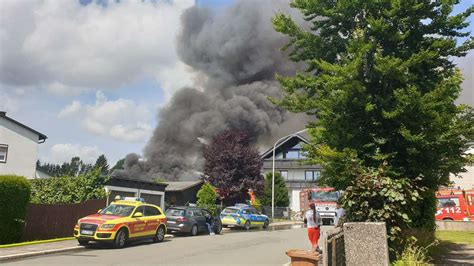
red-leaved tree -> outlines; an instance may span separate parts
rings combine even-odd
[[[227,205],[233,204],[237,202],[243,202],[247,197],[247,192],[249,187],[258,193],[262,191],[264,186],[264,180],[261,174],[262,160],[257,149],[251,146],[249,135],[243,131],[235,130],[228,130],[215,137],[210,145],[206,146],[204,150],[204,159],[205,159],[203,180],[213,185],[217,190],[222,201]]]

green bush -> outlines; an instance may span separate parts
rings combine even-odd
[[[405,178],[393,179],[387,176],[387,167],[385,164],[376,169],[359,167],[361,168],[353,170],[358,173],[356,178],[346,190],[342,198],[343,206],[346,211],[346,220],[353,222],[385,222],[387,227],[387,231],[391,256],[392,260],[398,252],[399,253],[405,242],[406,237],[406,233],[410,228],[412,221],[409,217],[413,217],[414,208],[420,199],[420,192],[425,190],[417,186],[415,182]]]
[[[6,244],[18,242],[21,238],[27,209],[27,205],[30,199],[30,185],[25,177],[5,175],[0,177],[0,244]]]
[[[211,184],[207,183],[205,183],[198,192],[197,195],[197,199],[198,197],[197,203],[198,207],[204,208],[208,210],[214,214],[212,215],[217,215],[218,205],[216,205],[216,200],[218,199],[218,195],[215,189]]]
[[[80,203],[92,199],[98,199],[106,197],[104,186],[108,179],[108,177],[102,175],[100,167],[78,176],[70,176],[56,177],[41,179],[35,179],[31,180],[32,189],[31,198],[32,203],[52,204],[61,203]]]

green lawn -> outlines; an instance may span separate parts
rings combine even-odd
[[[474,231],[437,231],[436,234],[436,238],[441,241],[447,241],[455,243],[463,244],[467,244],[474,245]]]

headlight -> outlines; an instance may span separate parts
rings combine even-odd
[[[104,224],[100,227],[103,229],[110,229],[114,227],[116,225],[114,224]]]

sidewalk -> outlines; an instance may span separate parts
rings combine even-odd
[[[0,262],[8,260],[12,260],[21,258],[57,253],[78,250],[86,248],[79,245],[76,239],[72,240],[66,240],[54,242],[37,244],[33,244],[27,245],[8,248],[0,248]],[[166,234],[164,238],[171,238],[174,236]]]
[[[67,240],[47,243],[35,244],[28,245],[8,248],[0,248],[0,261],[8,260],[27,257],[60,252],[70,251],[84,248],[83,246],[79,246],[77,240]]]

